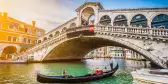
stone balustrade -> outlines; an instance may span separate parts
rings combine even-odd
[[[148,28],[134,27],[128,27],[124,26],[126,27],[122,26],[96,26],[95,30],[107,31],[115,33],[131,34],[145,35],[160,36],[168,37],[168,29],[164,29],[152,28]]]

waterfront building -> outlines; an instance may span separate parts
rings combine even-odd
[[[120,58],[127,59],[140,60],[144,60],[145,58],[141,55],[138,53],[128,49],[120,47],[112,46],[106,46],[108,47],[103,47],[93,50],[86,55],[86,57],[90,58],[99,57],[105,57]]]
[[[140,60],[146,60],[142,55],[138,53],[128,49],[124,49],[125,57],[127,59]]]
[[[109,47],[108,48],[109,52],[108,52],[110,57],[117,58],[125,58],[123,48],[119,47],[111,46]]]
[[[93,50],[86,55],[86,57],[92,58],[99,57],[103,57],[107,56],[106,51],[107,53],[107,47],[103,47]]]
[[[11,17],[8,16],[8,13],[4,12],[5,13],[0,13],[0,56],[2,59],[11,58],[13,57],[10,55],[14,54],[17,55],[18,53],[26,51],[27,49],[31,47],[37,43],[37,39],[45,34],[45,31],[42,29],[36,27],[36,21],[32,21],[32,24],[28,24]]]

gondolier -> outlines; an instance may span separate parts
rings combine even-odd
[[[66,76],[66,70],[64,68],[62,72],[63,76]]]
[[[118,63],[117,65],[114,69],[112,66],[113,66],[112,63],[110,64],[111,70],[106,71],[101,74],[95,75],[97,74],[89,74],[82,76],[74,76],[76,77],[66,75],[66,77],[62,76],[49,76],[43,75],[39,73],[37,73],[37,81],[43,83],[78,83],[91,81],[95,80],[99,80],[99,79],[107,77],[112,75],[116,72],[118,68]],[[63,72],[64,74],[64,71]]]

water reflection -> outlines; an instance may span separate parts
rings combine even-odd
[[[6,83],[23,84],[41,84],[36,81],[36,71],[39,70],[40,72],[41,73],[47,75],[60,75],[62,74],[62,70],[65,69],[67,70],[68,74],[70,74],[74,76],[78,76],[93,72],[97,67],[98,67],[103,69],[106,65],[109,70],[110,68],[109,63],[112,62],[114,63],[114,67],[113,65],[114,68],[118,62],[120,68],[115,75],[101,80],[85,83],[83,84],[131,84],[132,82],[132,78],[129,72],[129,71],[141,68],[148,67],[148,68],[150,67],[149,62],[142,61],[138,61],[119,59],[89,59],[89,60],[73,62],[67,62],[49,63],[42,63],[24,64],[0,64],[0,84]]]

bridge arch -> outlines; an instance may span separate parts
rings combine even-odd
[[[168,14],[164,14],[160,13],[162,14],[156,14],[151,20],[151,28],[161,28],[168,29]]]
[[[49,38],[45,37],[44,36],[43,41],[45,41]]]
[[[131,20],[130,25],[134,27],[135,26],[140,27],[138,26],[142,27],[143,27],[143,28],[148,26],[147,21],[148,23],[146,16],[142,14],[137,14],[133,16]]]
[[[57,36],[61,33],[58,31],[57,31],[55,32],[55,36]]]
[[[61,33],[65,33],[67,31],[67,27],[65,27],[63,28]]]
[[[102,25],[111,25],[111,20],[110,16],[106,15],[104,15],[100,18],[99,23]]]
[[[50,48],[48,52],[46,54],[45,58],[42,60],[53,60],[70,59],[80,59],[82,58],[92,50],[98,48],[106,46],[116,46],[126,48],[137,52],[141,54],[146,58],[150,60],[156,64],[158,63],[154,62],[157,60],[155,58],[155,60],[150,57],[154,56],[152,54],[148,52],[144,49],[134,44],[127,41],[123,40],[122,39],[111,36],[110,36],[99,35],[101,34],[94,36],[89,36],[79,37],[81,38],[77,37],[71,38],[70,39],[62,40],[63,41],[57,44],[54,44],[52,48]],[[63,52],[65,53],[60,53]]]
[[[124,26],[122,25],[127,26],[128,26],[127,22],[128,20],[125,15],[121,14],[120,14],[116,16],[113,21],[113,25],[116,26]]]
[[[77,27],[76,24],[77,23],[71,23],[69,28],[73,28]]]
[[[43,41],[39,40],[38,41],[37,43],[41,43]]]
[[[82,10],[80,16],[81,14],[81,24],[84,25],[88,25],[89,24],[89,20],[91,16],[95,16],[95,13],[94,8],[90,7],[87,7]],[[94,22],[94,21],[93,20],[93,22]]]
[[[3,50],[2,55],[0,56],[7,58],[11,58],[11,54],[17,53],[17,48],[14,46],[6,46]]]
[[[52,38],[53,36],[53,34],[51,34],[50,33],[49,38]]]

